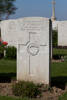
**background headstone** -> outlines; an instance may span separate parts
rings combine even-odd
[[[19,34],[17,31],[18,31],[18,29],[17,22],[14,20],[4,20],[6,21],[2,21],[1,24],[1,37],[3,41],[7,41],[9,46],[16,46],[17,42],[17,38]],[[18,33],[18,34],[17,35],[17,33]]]
[[[49,84],[50,80],[50,66],[51,50],[51,25],[50,20],[46,18],[36,17],[33,18],[33,17],[29,18],[24,18],[23,21],[22,26],[24,27],[21,27],[22,32],[22,36],[23,37],[19,38],[18,42],[17,57],[17,80],[21,81],[23,80],[27,81],[31,81],[39,83]]]
[[[58,46],[67,46],[67,21],[60,21],[58,24]]]
[[[9,47],[10,46],[14,46],[17,47],[17,43],[20,37],[21,40],[21,38],[24,39],[22,36],[24,35],[22,35],[23,33],[23,18],[19,18],[21,19],[10,20],[6,20],[1,22],[1,36],[2,40],[8,42]]]

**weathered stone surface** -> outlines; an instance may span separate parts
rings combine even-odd
[[[49,19],[44,18],[40,17],[34,17],[30,18],[23,18],[23,20],[22,27],[20,27],[22,32],[22,34],[18,41],[17,57],[17,80],[34,81],[32,82],[40,83],[49,84],[50,78],[50,65],[51,49],[51,32],[50,34],[51,30],[50,23]],[[21,20],[18,20],[18,22],[21,22]]]

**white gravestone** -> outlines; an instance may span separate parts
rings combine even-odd
[[[20,81],[24,80],[27,81],[32,81],[38,83],[40,83],[49,84],[50,80],[50,66],[51,50],[51,41],[50,36],[51,38],[50,34],[51,35],[50,29],[51,31],[50,27],[51,29],[50,21],[49,19],[38,17],[33,17],[35,18],[31,17],[33,18],[24,18],[22,30],[22,35],[23,39],[21,38],[20,37],[18,42],[17,57],[17,80]]]
[[[23,39],[22,35],[23,37],[22,33],[23,35],[23,25],[24,27],[23,20],[25,19],[21,18],[20,19],[10,20],[6,20],[1,22],[1,34],[2,40],[8,42],[9,47],[10,46],[14,46],[17,47],[17,43],[19,38],[22,38],[22,41]]]
[[[8,42],[8,45],[11,46],[16,46],[17,44],[18,39],[17,41],[19,33],[18,32],[18,24],[16,20],[4,20],[6,21],[2,21],[1,24],[1,34],[2,40]]]
[[[58,46],[67,46],[67,21],[60,21],[58,24]]]

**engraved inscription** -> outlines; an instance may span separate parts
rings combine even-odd
[[[28,31],[35,30],[39,30],[39,32],[42,28],[43,27],[41,22],[34,23],[30,22],[25,22],[27,23],[23,22],[23,25],[21,22],[20,27],[20,29],[23,31]]]

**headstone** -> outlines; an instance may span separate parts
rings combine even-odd
[[[6,20],[1,22],[1,34],[2,40],[8,42],[9,47],[10,46],[14,46],[17,47],[17,43],[20,37],[21,38],[22,38],[21,40],[23,40],[23,38],[22,35],[23,37],[22,33],[23,35],[23,20],[25,19],[22,18],[17,19],[13,20],[14,19],[10,20]]]
[[[49,84],[50,82],[50,66],[51,50],[51,23],[50,25],[51,21],[49,19],[40,17],[32,17],[28,18],[24,18],[23,21],[22,26],[24,27],[21,27],[22,33],[22,37],[19,38],[18,42],[17,57],[17,80],[20,81],[24,80],[27,81],[32,81],[38,83]]]
[[[3,41],[7,41],[9,46],[16,46],[17,44],[19,32],[18,34],[18,24],[16,20],[4,20],[6,21],[2,21],[1,24],[1,37]]]
[[[52,21],[52,30],[56,30],[57,32],[58,28],[58,23],[61,21]]]
[[[67,46],[67,21],[60,21],[58,24],[58,46]]]

